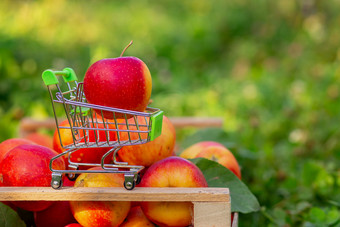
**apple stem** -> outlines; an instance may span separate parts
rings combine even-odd
[[[125,47],[120,56],[121,57],[122,57],[127,48],[131,46],[133,42],[133,40],[131,40],[131,42]]]

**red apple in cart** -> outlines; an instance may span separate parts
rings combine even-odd
[[[150,166],[142,178],[140,185],[142,187],[209,187],[203,174],[199,168],[191,162],[183,158],[175,156],[172,156],[159,161]],[[192,202],[141,202],[141,206],[145,216],[153,222],[160,226],[177,226],[177,227],[190,225],[192,220],[193,206]]]
[[[81,226],[115,227],[119,226],[123,222],[127,216],[131,206],[131,202],[127,201],[70,201],[71,210],[75,218]],[[124,174],[106,173],[81,173],[75,182],[75,187],[123,187],[124,183]],[[94,167],[89,170],[101,170],[101,167]]]
[[[150,72],[147,66],[143,61],[136,57],[121,57],[126,49],[126,47],[120,57],[102,59],[92,64],[88,69],[85,74],[83,83],[84,87],[84,93],[86,98],[89,103],[104,106],[136,111],[143,112],[147,106],[151,95],[152,87],[152,80]],[[114,118],[113,112],[104,111],[104,117],[110,119]],[[116,114],[115,118],[124,118],[124,114]],[[131,115],[126,116],[131,118]],[[99,113],[101,111],[95,110]]]
[[[131,165],[141,165],[145,167],[151,166],[152,164],[169,156],[173,156],[173,152],[175,145],[176,137],[176,133],[175,128],[169,119],[164,115],[163,116],[162,131],[161,135],[156,138],[152,141],[143,144],[137,145],[127,146],[123,146],[118,152],[118,156],[123,162],[127,162]],[[138,116],[137,119],[139,125],[139,130],[145,132],[143,133],[131,132],[130,135],[131,140],[138,140],[140,135],[141,139],[146,139],[148,134],[146,132],[148,127],[141,127],[141,125],[146,125],[145,118],[141,116]],[[120,135],[120,139],[124,141],[129,139],[127,132],[122,131],[118,134]],[[134,118],[130,118],[128,121],[128,124],[136,124]],[[118,127],[121,130],[126,130],[128,126],[122,125]],[[138,131],[136,126],[130,126],[129,129]]]
[[[24,144],[16,147],[9,151],[3,158],[0,164],[1,170],[0,170],[3,174],[3,185],[6,186],[29,187],[51,187],[51,181],[52,179],[49,167],[50,160],[58,154],[51,149],[40,145],[30,144]],[[28,211],[40,211],[50,206],[54,202],[50,201],[13,201],[12,203],[18,207]],[[55,169],[65,169],[65,162],[61,159],[59,159],[54,162],[52,167]]]

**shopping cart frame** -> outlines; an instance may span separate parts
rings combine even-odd
[[[51,187],[55,189],[62,187],[63,179],[64,174],[73,181],[80,173],[117,173],[124,174],[124,187],[131,191],[140,181],[140,171],[145,167],[138,165],[130,165],[126,162],[121,162],[117,161],[117,152],[124,146],[130,146],[143,144],[152,141],[160,135],[162,130],[163,112],[156,108],[147,107],[145,112],[140,112],[98,105],[88,103],[83,92],[83,83],[78,81],[76,74],[72,68],[66,68],[61,71],[45,70],[42,74],[42,78],[48,90],[50,97],[60,144],[65,150],[51,159],[49,167],[52,173]],[[71,154],[83,148],[102,148],[106,147],[110,149],[101,157],[101,163],[89,163],[77,162],[71,159]],[[68,165],[68,169],[62,170],[53,168],[53,163],[58,159],[65,157],[67,155]],[[68,122],[67,126],[61,126],[57,115],[57,105],[62,106]],[[72,137],[72,143],[67,144],[62,141],[61,130],[70,130]],[[102,167],[95,170],[79,169],[81,166],[89,168],[92,167]],[[108,119],[104,118],[104,113],[112,113],[112,119]],[[104,163],[112,153],[112,163]],[[59,83],[62,76],[64,83]],[[115,117],[119,114],[119,118]],[[63,92],[64,86],[66,88]]]

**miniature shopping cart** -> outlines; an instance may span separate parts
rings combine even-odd
[[[50,169],[52,172],[52,179],[51,184],[52,188],[57,189],[61,187],[63,182],[63,176],[66,175],[69,179],[73,180],[81,173],[120,173],[124,174],[124,187],[131,191],[140,181],[140,172],[145,166],[131,165],[125,162],[118,162],[116,156],[118,151],[124,146],[143,144],[153,140],[161,134],[163,117],[163,112],[159,109],[148,107],[144,112],[140,112],[121,109],[87,103],[86,98],[83,92],[83,83],[77,81],[77,77],[74,71],[70,68],[66,68],[61,71],[45,70],[42,75],[43,80],[48,89],[52,103],[53,110],[60,144],[65,150],[51,159],[50,164]],[[90,152],[96,152],[96,148],[105,148],[106,146],[108,150],[101,158],[100,163],[86,163],[71,159],[71,155],[78,150],[84,148],[92,148]],[[68,163],[68,167],[64,170],[53,168],[53,164],[57,159],[67,157]],[[68,130],[72,136],[72,142],[66,142],[62,140],[61,130]],[[65,113],[68,124],[64,125],[60,125],[60,120],[57,118],[58,110]],[[108,113],[112,114],[112,119],[107,119],[103,117]],[[108,157],[113,157],[108,164],[107,161]],[[59,83],[61,76],[63,79],[64,83]],[[88,169],[96,166],[100,168]]]

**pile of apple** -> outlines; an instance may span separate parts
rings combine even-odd
[[[4,202],[15,210],[19,208],[34,213],[35,226],[40,227],[70,227],[74,226],[95,227],[118,226],[122,227],[135,226],[190,226],[192,222],[192,213],[193,205],[188,202],[140,202],[84,201],[15,201],[11,202]],[[203,141],[186,148],[179,154],[175,151],[176,133],[174,126],[168,118],[164,115],[161,135],[152,141],[141,145],[125,146],[119,150],[117,159],[132,165],[141,165],[146,167],[143,172],[141,182],[136,187],[208,187],[207,181],[198,167],[192,163],[189,159],[200,157],[206,158],[217,162],[231,170],[237,177],[241,178],[240,168],[233,154],[222,144],[212,141]],[[84,93],[89,103],[138,111],[144,111],[150,100],[152,83],[150,73],[144,62],[135,57],[121,57],[115,58],[103,59],[90,66],[84,77]],[[14,138],[3,141],[0,145],[0,186],[43,186],[50,187],[51,179],[51,173],[49,169],[49,162],[51,158],[64,151],[60,143],[60,138],[65,146],[73,142],[71,131],[66,129],[60,129],[60,137],[56,130],[50,144],[46,144],[47,138],[37,139],[33,136],[29,138]],[[73,183],[64,177],[63,186],[76,187],[123,187],[124,181],[124,174],[100,173],[81,173]],[[99,163],[102,156],[110,148],[82,148],[73,153],[71,158],[78,162]],[[55,169],[67,169],[67,159],[57,159],[53,164]],[[113,115],[108,111],[103,117],[110,119]],[[60,123],[66,125],[67,121]]]

